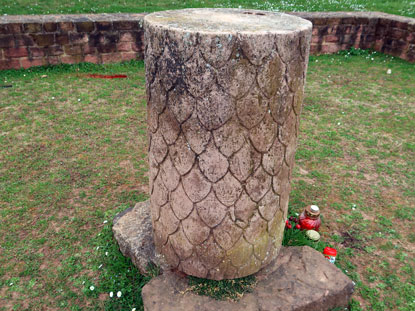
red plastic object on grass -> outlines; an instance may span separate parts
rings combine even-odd
[[[93,74],[89,74],[86,76],[92,78],[109,79],[126,78],[127,78],[127,75],[109,75]]]
[[[314,230],[319,231],[319,228],[321,224],[320,213],[319,207],[315,205],[311,205],[306,207],[299,217],[299,223],[301,227],[302,230]]]
[[[337,250],[333,248],[329,247],[326,247],[323,251],[324,256],[332,263],[334,263],[336,259],[337,254]]]

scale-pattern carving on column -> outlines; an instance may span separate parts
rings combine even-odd
[[[188,274],[209,279],[238,278],[254,273],[275,258],[281,245],[288,205],[288,199],[297,138],[311,33],[311,23],[301,20],[300,26],[290,31],[265,32],[235,31],[231,33],[222,31],[187,31],[172,23],[162,28],[151,15],[174,16],[174,11],[149,14],[145,19],[146,86],[148,98],[148,123],[151,209],[155,244],[158,252],[164,255],[170,265]],[[257,11],[219,10],[210,9],[212,15],[216,12],[240,15],[249,13],[249,18],[259,18],[263,15],[286,18],[284,14]],[[182,10],[191,15],[206,10]]]

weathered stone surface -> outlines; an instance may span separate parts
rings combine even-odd
[[[154,226],[156,247],[171,265],[188,274],[215,279],[242,277],[256,272],[275,258],[281,245],[283,226],[282,216],[286,214],[289,191],[289,179],[292,170],[298,132],[297,127],[302,98],[298,95],[293,109],[294,96],[303,92],[312,23],[286,14],[249,10],[225,9],[189,9],[187,10],[156,12],[145,17],[146,59],[146,85],[148,97],[148,115],[150,147],[151,204]]]
[[[112,229],[121,251],[123,255],[130,258],[135,266],[139,269],[141,273],[146,273],[149,264],[153,264],[159,266],[163,269],[166,265],[161,257],[156,254],[153,238],[150,210],[150,202],[148,201],[138,203],[132,208],[130,208],[116,215],[113,221],[113,225]]]
[[[256,273],[257,283],[252,293],[244,294],[239,301],[218,301],[208,297],[197,295],[191,292],[186,279],[171,272],[167,272],[160,276],[155,278],[142,288],[142,294],[145,311],[214,311],[219,310],[234,311],[304,311],[323,311],[330,310],[336,307],[347,307],[350,298],[354,288],[353,282],[336,267],[332,264],[320,253],[309,247],[294,247],[282,248],[277,258],[266,268]]]

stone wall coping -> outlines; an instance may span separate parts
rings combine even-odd
[[[350,18],[360,18],[377,19],[381,19],[386,20],[391,22],[395,22],[406,23],[415,26],[415,18],[391,14],[382,12],[374,11],[362,11],[356,12],[340,11],[338,12],[286,12],[289,14],[297,16],[304,18],[310,18],[314,19],[321,18],[331,18],[335,19],[337,18],[341,19]]]
[[[138,21],[142,20],[147,13],[101,13],[99,14],[63,14],[53,15],[55,14],[47,15],[4,15],[0,16],[0,24],[16,23],[53,22],[72,22],[95,21],[108,21],[129,20]],[[415,25],[415,18],[414,18],[375,11],[361,11],[355,12],[351,11],[325,12],[294,12],[284,12],[287,14],[294,15],[306,18],[348,18],[352,17],[359,18],[380,18],[407,23]]]
[[[0,16],[0,24],[21,23],[38,23],[61,22],[90,22],[113,21],[123,21],[127,20],[134,21],[142,21],[144,16],[148,13],[102,13],[100,14],[75,14],[47,15],[6,15]]]

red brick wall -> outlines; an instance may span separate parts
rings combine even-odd
[[[32,66],[82,62],[107,63],[133,59],[143,59],[143,35],[142,22],[144,14],[83,14],[81,15],[51,15],[29,16],[0,16],[0,70],[7,69],[27,68]],[[377,12],[296,12],[291,14],[310,20],[313,24],[313,34],[310,53],[315,54],[332,53],[352,47],[365,49],[369,48],[407,60],[415,63],[415,19]]]
[[[392,55],[406,60],[411,62],[415,62],[415,19],[400,16],[377,12],[298,12],[294,13],[290,13],[309,20],[313,23],[313,34],[311,46],[311,54],[317,54],[334,53],[338,51],[348,49],[352,47],[364,49],[372,48],[377,51]]]
[[[104,63],[143,58],[143,41],[142,18],[145,14],[104,14],[86,15],[55,15],[33,16],[0,16],[0,70],[7,69],[27,68],[32,66],[51,65],[62,63],[77,63],[81,62]]]

